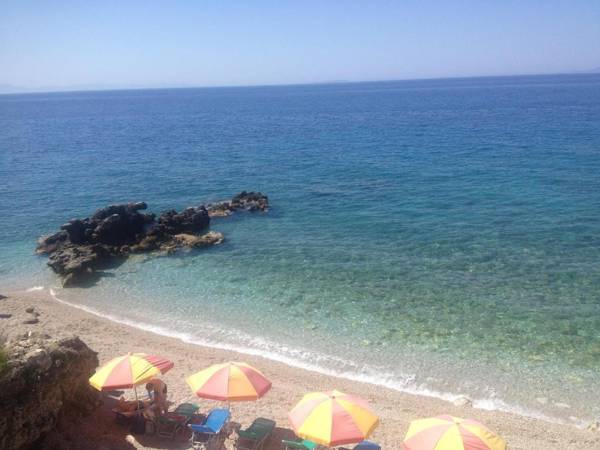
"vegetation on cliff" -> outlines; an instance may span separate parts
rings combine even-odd
[[[6,351],[3,346],[0,345],[0,376],[2,376],[7,366],[8,356]]]

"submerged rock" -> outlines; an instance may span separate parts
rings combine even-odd
[[[224,238],[223,234],[218,232],[211,231],[200,236],[184,233],[174,235],[172,239],[160,245],[159,250],[164,253],[170,254],[182,248],[201,248],[219,244],[223,242]]]
[[[213,245],[217,245],[223,242],[224,238],[223,233],[211,231],[207,233],[200,236],[193,235],[189,234],[179,234],[174,236],[176,242],[180,243],[181,245],[189,247],[204,247]]]
[[[206,207],[211,218],[212,217],[225,217],[230,215],[239,210],[254,212],[258,211],[263,212],[267,212],[269,206],[268,197],[260,192],[250,191],[252,192],[242,191],[230,200],[207,204]]]
[[[112,205],[99,209],[90,217],[82,219],[72,219],[65,223],[57,233],[39,238],[36,250],[37,254],[47,254],[49,258],[48,266],[63,278],[63,287],[79,286],[94,282],[101,274],[101,270],[109,268],[121,263],[131,254],[149,252],[160,250],[170,253],[182,247],[197,248],[220,244],[223,240],[223,234],[215,232],[206,232],[210,225],[210,217],[219,215],[226,216],[237,210],[256,211],[268,211],[268,198],[260,192],[248,192],[244,191],[229,200],[206,206],[190,207],[180,212],[173,210],[166,211],[157,218],[154,214],[139,212],[148,209],[145,202]]]
[[[249,192],[243,191],[231,199],[231,203],[234,209],[237,210],[241,209],[249,211],[267,211],[269,206],[268,201],[268,197],[260,192]]]

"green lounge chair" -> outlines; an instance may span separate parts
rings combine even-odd
[[[175,408],[174,413],[191,418],[198,411],[199,407],[198,405],[191,403],[183,403],[179,405],[178,405],[176,409]]]
[[[263,448],[264,444],[274,429],[276,424],[273,420],[262,418],[256,418],[249,427],[244,430],[238,430],[238,436],[239,436],[236,447],[241,450],[259,450]]]
[[[183,435],[186,426],[199,409],[199,406],[191,403],[182,403],[173,411],[168,412],[164,415],[157,417],[156,422],[156,427],[158,436],[172,439]]]
[[[282,444],[284,445],[286,450],[313,450],[317,448],[318,444],[308,440],[297,439],[295,440],[282,440]]]

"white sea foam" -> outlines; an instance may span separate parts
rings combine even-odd
[[[441,399],[452,403],[463,395],[436,390],[415,382],[415,376],[410,374],[401,375],[383,372],[374,367],[358,364],[351,361],[317,352],[287,347],[256,336],[251,336],[236,330],[224,329],[203,325],[203,331],[207,334],[217,334],[234,342],[199,337],[185,332],[178,332],[162,326],[128,319],[105,313],[91,307],[66,301],[58,297],[54,289],[50,288],[49,292],[53,299],[61,303],[120,324],[151,332],[159,335],[178,339],[186,343],[261,357],[295,367],[335,377],[383,387],[410,394]],[[472,399],[472,406],[477,409],[501,411],[554,423],[574,425],[573,423],[547,415],[535,410],[507,403],[497,397]],[[330,366],[340,366],[346,368],[341,370],[334,369]],[[577,421],[575,425],[582,426],[583,422]]]
[[[34,286],[27,289],[26,288],[26,292],[30,292],[41,291],[44,289],[44,286]]]

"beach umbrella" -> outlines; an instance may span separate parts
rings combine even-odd
[[[378,424],[378,418],[370,409],[365,401],[357,397],[334,390],[330,392],[314,392],[305,395],[289,414],[289,419],[296,434],[302,438],[329,447],[361,442],[369,436]]]
[[[467,450],[506,450],[506,442],[477,421],[459,418],[448,415],[442,415],[437,417],[418,420],[411,422],[406,437],[402,446],[402,450],[452,450],[456,449]]]
[[[169,370],[175,365],[170,361],[162,357],[140,353],[127,353],[129,354],[112,359],[97,370],[96,372],[89,380],[90,385],[101,391],[109,391],[119,389],[134,388],[138,385],[146,382],[158,375],[163,374]]]
[[[271,382],[257,369],[245,363],[239,362],[226,362],[228,363],[217,364],[202,370],[188,377],[186,381],[194,393],[199,397],[208,399],[228,402],[237,401],[251,401],[256,400],[264,395],[271,387]]]

